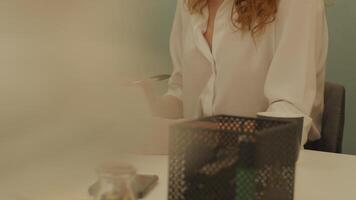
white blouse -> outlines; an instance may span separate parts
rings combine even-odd
[[[177,0],[177,10],[171,34],[170,47],[173,65],[173,72],[169,82],[169,87],[166,95],[172,95],[183,101],[184,118],[194,118],[222,114],[254,117],[258,114],[267,116],[280,117],[290,116],[295,117],[304,116],[303,145],[308,140],[316,140],[320,138],[321,124],[323,109],[325,71],[328,43],[328,35],[324,4],[324,0],[280,0],[277,16],[275,21],[267,26],[264,32],[253,39],[249,33],[244,33],[236,29],[231,23],[231,12],[234,0],[225,0],[218,10],[216,16],[211,50],[203,34],[207,30],[208,14],[208,8],[203,9],[203,15],[197,14],[191,15],[187,9],[183,0]]]

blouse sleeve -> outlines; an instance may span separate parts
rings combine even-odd
[[[170,51],[173,67],[173,71],[170,78],[168,82],[168,90],[165,95],[170,95],[182,100],[182,73],[181,66],[182,68],[181,56],[182,46],[181,48],[182,28],[182,2],[181,0],[177,0],[177,4],[176,11],[175,15],[171,32],[170,41]]]
[[[266,112],[258,113],[260,115],[274,117],[304,117],[304,123],[302,137],[302,144],[306,143],[308,139],[308,134],[313,122],[310,116],[317,92],[322,92],[317,90],[317,74],[318,68],[323,67],[318,65],[325,65],[321,61],[322,57],[322,53],[326,51],[325,40],[321,39],[325,37],[327,30],[325,26],[326,18],[325,20],[324,0],[281,0],[279,13],[276,19],[275,28],[275,53],[267,75],[264,89],[265,95],[269,102],[269,106]]]

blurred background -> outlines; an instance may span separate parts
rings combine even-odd
[[[0,0],[0,158],[0,175],[8,186],[0,188],[0,194],[20,183],[11,177],[22,170],[47,165],[70,168],[75,162],[80,162],[107,154],[114,155],[128,148],[133,144],[139,144],[146,134],[157,132],[161,123],[152,119],[140,89],[120,87],[120,80],[128,78],[141,78],[153,75],[172,72],[168,48],[168,42],[171,25],[175,10],[176,1],[158,0],[151,1],[133,0],[106,0],[98,1],[76,0]],[[356,1],[338,0],[327,11],[330,30],[330,47],[327,70],[327,80],[345,85],[347,92],[347,118],[344,136],[344,153],[356,154],[356,127],[353,122],[356,115],[356,79],[356,15]],[[162,93],[165,89],[166,81],[157,85],[157,92]],[[149,137],[156,139],[165,139],[157,135]],[[122,143],[128,138],[134,143]],[[79,160],[73,155],[80,155],[84,160]],[[15,199],[27,199],[21,195]],[[30,185],[30,182],[23,181],[22,184]],[[61,162],[67,159],[70,163]]]
[[[339,83],[346,87],[346,118],[344,134],[343,151],[345,153],[352,154],[356,154],[356,126],[354,126],[356,114],[356,105],[352,102],[356,102],[356,58],[355,54],[356,50],[356,13],[354,12],[356,8],[356,1],[340,0],[336,0],[333,5],[328,8],[327,15],[329,24],[330,42],[327,69],[327,81]]]
[[[175,2],[159,0],[153,1],[129,0],[108,0],[98,1],[76,0],[0,0],[0,158],[0,199],[46,199],[49,191],[40,188],[49,183],[59,186],[53,192],[70,185],[57,177],[93,159],[118,159],[120,153],[128,150],[132,146],[142,146],[146,148],[153,148],[152,152],[160,152],[161,148],[148,143],[147,140],[165,140],[164,136],[153,135],[160,132],[161,127],[165,128],[161,121],[152,118],[140,88],[120,87],[121,80],[130,78],[135,79],[161,73],[169,73],[171,69],[168,51],[168,41],[171,23],[175,8]],[[166,83],[157,84],[157,92],[164,92]],[[28,197],[17,190],[25,189],[32,194]],[[94,172],[95,166],[88,166],[89,170]],[[63,199],[63,195],[51,198]],[[149,145],[141,145],[143,141]],[[146,134],[150,134],[149,139]]]
[[[16,145],[13,151],[19,150],[13,157],[25,153],[27,158],[31,158],[31,153],[38,154],[55,154],[65,150],[88,144],[93,145],[109,142],[123,134],[123,130],[128,131],[125,127],[140,128],[138,122],[131,119],[150,114],[144,100],[140,88],[132,88],[120,87],[120,81],[125,78],[140,78],[159,73],[168,73],[170,69],[170,60],[167,50],[171,19],[174,13],[174,3],[164,1],[144,2],[136,0],[125,1],[121,0],[90,1],[82,0],[36,0],[32,1],[22,0],[0,0],[0,7],[0,66],[0,115],[1,149],[9,149],[8,146]],[[166,83],[162,83],[162,90]],[[52,151],[45,151],[47,147]]]

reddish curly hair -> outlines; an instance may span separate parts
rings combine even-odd
[[[233,25],[237,28],[243,31],[249,31],[252,35],[256,35],[257,33],[262,32],[267,25],[275,20],[276,15],[278,8],[278,4],[279,0],[234,0],[234,7],[232,8],[231,17]],[[208,4],[208,0],[184,0],[187,6],[191,13],[202,13],[202,11]]]

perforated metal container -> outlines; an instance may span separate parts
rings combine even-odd
[[[275,120],[220,115],[176,124],[170,127],[169,174],[169,187],[168,200],[292,200],[294,192],[295,164],[298,158],[301,140],[302,120],[295,119]]]

